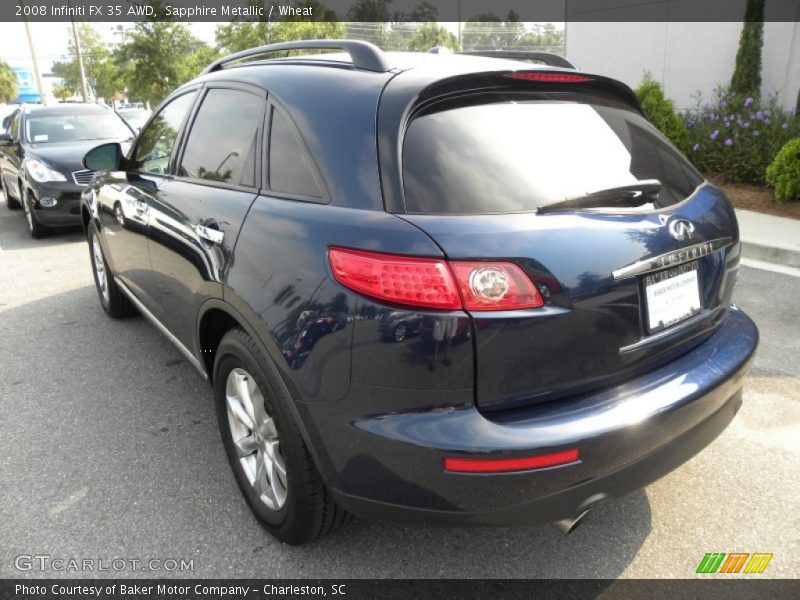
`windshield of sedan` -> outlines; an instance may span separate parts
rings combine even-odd
[[[30,115],[25,121],[25,131],[27,139],[32,143],[38,144],[71,142],[110,139],[129,139],[133,137],[131,130],[127,127],[118,115],[104,111],[102,112],[86,112],[78,114],[72,114]]]

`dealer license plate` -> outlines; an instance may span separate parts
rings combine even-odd
[[[645,292],[648,331],[652,333],[666,328],[700,312],[701,308],[698,265],[696,261],[644,276],[643,280]]]

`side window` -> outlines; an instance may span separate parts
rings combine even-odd
[[[272,191],[292,195],[321,199],[323,195],[314,177],[310,159],[300,142],[293,133],[285,117],[278,111],[273,108],[271,117],[269,163],[269,186]]]
[[[265,100],[247,92],[229,89],[211,89],[206,95],[198,112],[188,137],[178,173],[179,176],[249,186],[255,186],[255,157],[260,126],[263,121]]]
[[[170,158],[182,123],[193,105],[197,92],[189,92],[173,100],[162,109],[141,134],[133,156],[134,162],[133,170],[144,173],[163,174],[168,173]]]

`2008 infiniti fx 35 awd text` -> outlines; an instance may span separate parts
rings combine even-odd
[[[580,72],[558,57],[529,56],[547,64],[465,55],[385,53],[364,42],[332,40],[280,44],[235,54],[211,65],[202,76],[175,91],[147,123],[126,155],[117,143],[101,145],[85,155],[85,167],[100,173],[82,195],[81,213],[101,304],[110,317],[123,317],[137,310],[153,321],[213,386],[224,445],[238,484],[256,516],[278,539],[298,544],[333,531],[351,514],[368,518],[452,524],[519,524],[566,520],[568,527],[593,504],[649,484],[704,448],[733,419],[759,337],[752,321],[731,303],[741,247],[732,205],[645,119],[631,89],[612,79]],[[270,53],[320,48],[344,51],[268,59]]]

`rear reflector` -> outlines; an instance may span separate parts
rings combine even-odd
[[[565,73],[531,72],[516,72],[505,75],[506,77],[516,79],[532,81],[568,83],[589,81],[593,78],[584,75]]]
[[[533,470],[578,462],[579,456],[579,449],[575,448],[554,453],[528,457],[505,459],[480,459],[444,457],[444,471],[462,473],[494,473],[511,472]]]
[[[369,297],[395,304],[427,309],[484,311],[511,310],[542,307],[544,303],[541,295],[533,283],[516,264],[508,262],[470,261],[446,261],[442,259],[402,256],[340,248],[329,248],[329,260],[335,279],[345,287]]]

